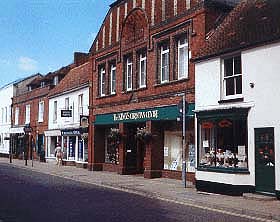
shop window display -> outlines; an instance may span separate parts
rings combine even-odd
[[[204,120],[199,121],[199,168],[215,167],[219,168],[244,169],[248,169],[247,158],[248,153],[247,148],[247,118],[238,118],[231,117],[227,118],[223,118],[219,119],[215,118]]]
[[[105,147],[105,161],[106,163],[110,163],[119,164],[119,152],[118,147],[120,143],[121,137],[121,135],[119,129],[115,128],[111,128],[110,130],[106,132]]]

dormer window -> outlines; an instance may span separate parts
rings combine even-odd
[[[58,76],[55,76],[53,80],[53,85],[57,85],[59,81]]]
[[[45,87],[45,82],[43,80],[41,83],[41,88]]]
[[[29,84],[28,89],[28,91],[32,91],[32,88]]]

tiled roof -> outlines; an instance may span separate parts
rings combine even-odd
[[[280,40],[280,0],[242,0],[231,13],[227,16],[223,22],[215,31],[202,48],[194,58],[195,61],[201,60],[242,49],[256,46],[270,42]]]
[[[50,91],[49,96],[53,96],[67,91],[72,90],[81,86],[89,82],[90,78],[90,63],[88,62],[76,67],[71,69],[65,77],[61,80],[57,86],[56,86]]]

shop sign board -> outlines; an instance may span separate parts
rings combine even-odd
[[[158,107],[147,109],[130,110],[130,111],[115,113],[96,115],[95,121],[94,123],[95,125],[112,124],[123,122],[144,122],[150,120],[176,120],[179,114],[178,105],[174,105],[172,106]],[[193,111],[192,111],[194,108],[194,104],[189,104],[189,112],[185,114],[188,116],[194,116]]]
[[[66,130],[61,130],[61,135],[63,136],[76,135],[80,135],[81,134],[79,129],[64,129]]]
[[[61,117],[72,117],[72,110],[61,110]]]

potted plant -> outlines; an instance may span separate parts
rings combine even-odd
[[[117,128],[112,128],[111,127],[110,132],[108,135],[108,141],[115,144],[119,144],[121,139],[121,134],[119,129]]]
[[[145,143],[151,142],[150,141],[152,138],[152,134],[145,128],[147,127],[143,127],[141,128],[137,128],[136,137],[139,140]]]

